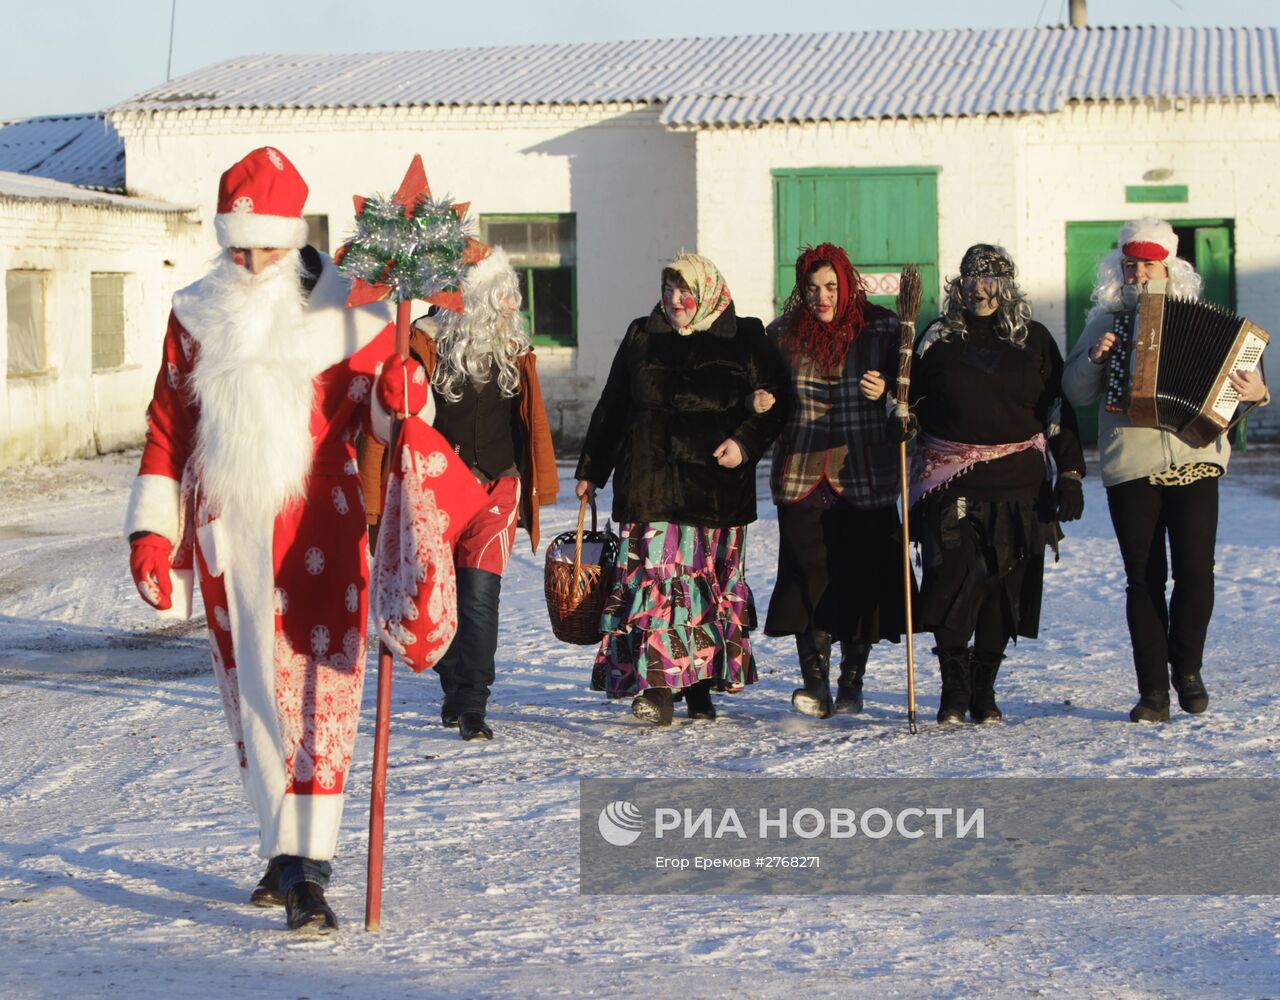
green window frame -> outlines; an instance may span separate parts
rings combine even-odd
[[[501,213],[480,215],[480,239],[487,244],[503,246],[521,282],[521,311],[534,344],[546,346],[577,346],[576,215],[572,213]]]

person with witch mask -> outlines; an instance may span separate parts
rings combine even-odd
[[[921,540],[923,573],[916,619],[922,630],[934,631],[942,681],[938,721],[989,723],[1004,717],[995,700],[994,683],[1009,640],[1039,634],[1045,546],[1056,548],[1062,534],[1057,524],[1082,516],[1085,466],[1074,412],[1061,393],[1062,356],[1047,328],[1032,319],[1031,305],[1016,283],[1014,261],[1002,247],[978,243],[965,252],[958,276],[947,282],[943,315],[925,330],[917,344],[912,376],[920,432],[909,478],[913,531]]]

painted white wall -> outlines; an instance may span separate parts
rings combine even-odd
[[[182,216],[81,205],[60,201],[25,201],[0,199],[0,270],[29,269],[47,271],[45,291],[46,371],[37,375],[6,376],[0,382],[0,468],[23,462],[57,460],[139,444],[145,432],[145,409],[158,368],[161,343],[174,282],[174,262],[181,254],[190,254],[196,227]],[[90,274],[94,272],[125,272],[125,362],[121,367],[99,373],[92,370]],[[7,370],[7,339],[0,341],[0,371]],[[0,282],[0,315],[7,315],[4,286]]]
[[[988,118],[778,125],[752,129],[720,129],[697,131],[698,248],[721,266],[742,312],[770,318],[773,300],[773,216],[771,171],[779,168],[937,166],[939,263],[943,279],[955,273],[965,248],[978,241],[1002,244],[1012,251],[1038,317],[1062,342],[1065,335],[1065,234],[1068,221],[1125,220],[1150,214],[1175,219],[1221,217],[1235,220],[1238,310],[1280,335],[1280,188],[1274,166],[1280,158],[1280,105],[1268,102],[1074,106],[1059,114]],[[1158,167],[1173,171],[1162,183],[1188,185],[1189,201],[1182,205],[1126,203],[1125,186],[1144,184],[1143,174]],[[1259,437],[1280,435],[1280,405],[1251,417],[1251,427]]]
[[[352,230],[353,194],[390,194],[396,189],[414,153],[422,154],[433,193],[471,202],[473,213],[576,213],[578,247],[578,349],[538,348],[551,426],[574,435],[583,431],[615,351],[630,320],[647,312],[657,300],[661,262],[694,242],[693,136],[664,130],[652,109],[618,106],[571,108],[372,109],[343,111],[118,114],[111,117],[125,144],[128,192],[200,207],[206,221],[215,214],[217,184],[222,171],[253,148],[274,144],[293,161],[310,187],[306,212],[329,215],[331,245],[336,247]],[[205,227],[200,251],[182,263],[189,280],[199,275],[217,248],[211,225]]]

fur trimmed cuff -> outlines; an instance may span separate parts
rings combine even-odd
[[[134,480],[124,522],[124,535],[127,540],[134,532],[152,532],[166,538],[172,546],[177,544],[181,536],[181,526],[179,522],[180,485],[177,480],[161,475],[137,475]]]

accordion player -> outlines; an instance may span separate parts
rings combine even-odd
[[[1236,413],[1241,398],[1228,376],[1232,373],[1257,369],[1270,334],[1249,320],[1209,303],[1144,291],[1135,310],[1115,314],[1116,348],[1108,354],[1104,406],[1109,412],[1126,414],[1133,426],[1162,428],[1199,447],[1210,444],[1242,418],[1255,403]]]

